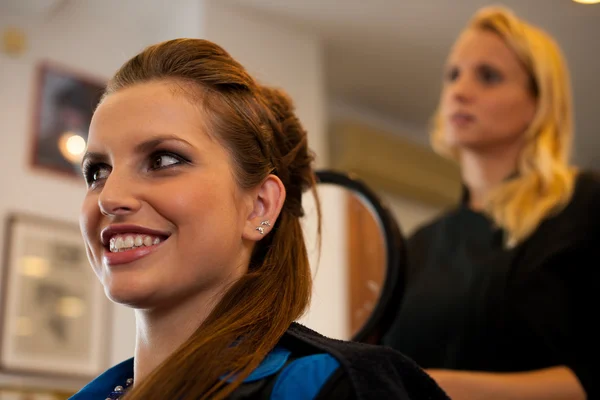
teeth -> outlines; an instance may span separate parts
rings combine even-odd
[[[129,248],[135,247],[134,246],[134,238],[131,236],[126,236],[125,240],[124,241],[124,247]]]
[[[146,246],[151,246],[153,243],[153,241],[151,237],[149,236],[144,236],[143,240],[143,244]]]
[[[113,236],[110,240],[110,251],[113,252],[126,251],[138,247],[146,246],[147,247],[158,244],[162,241],[159,237],[155,237],[147,235],[139,235],[128,234],[124,235],[119,235]]]

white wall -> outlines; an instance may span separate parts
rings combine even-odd
[[[247,68],[252,75],[262,83],[283,88],[294,100],[297,112],[309,136],[309,145],[318,155],[317,163],[322,166],[327,164],[326,118],[327,114],[322,47],[318,38],[312,34],[295,30],[267,19],[263,16],[253,14],[221,4],[218,0],[213,0],[206,3],[205,38],[214,41],[220,45]]]

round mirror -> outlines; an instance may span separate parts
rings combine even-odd
[[[321,204],[321,241],[318,240],[316,203],[311,192],[305,193],[303,199],[305,214],[303,227],[313,275],[313,294],[310,307],[306,314],[298,321],[328,337],[365,342],[377,342],[392,321],[403,292],[405,271],[405,244],[398,225],[391,212],[365,183],[353,175],[329,170],[319,170],[317,174],[317,191]]]

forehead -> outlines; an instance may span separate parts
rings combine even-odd
[[[462,34],[457,41],[452,50],[448,60],[450,64],[459,64],[457,63],[472,64],[489,63],[500,66],[504,66],[508,68],[522,68],[519,60],[515,54],[498,34],[488,30],[476,29],[469,29]]]
[[[89,135],[88,146],[92,147],[98,145],[110,145],[115,142],[122,143],[130,139],[134,141],[143,139],[153,135],[172,134],[193,143],[203,142],[208,139],[207,130],[207,119],[200,107],[192,102],[188,96],[182,94],[180,88],[172,82],[160,81],[135,85],[118,91],[106,97],[98,107],[92,119]]]

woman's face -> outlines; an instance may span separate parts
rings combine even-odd
[[[229,153],[207,130],[208,125],[202,111],[169,82],[152,82],[129,87],[107,97],[98,108],[92,120],[84,166],[88,187],[82,208],[80,223],[91,264],[110,298],[117,302],[140,308],[149,308],[205,293],[215,293],[246,272],[252,245],[243,237],[253,205],[251,192],[240,189],[234,178]]]
[[[448,59],[441,101],[441,114],[445,128],[445,139],[449,145],[460,150],[488,151],[520,143],[524,133],[532,121],[536,111],[536,101],[527,72],[514,53],[496,33],[483,30],[469,30],[462,35],[455,45]]]

